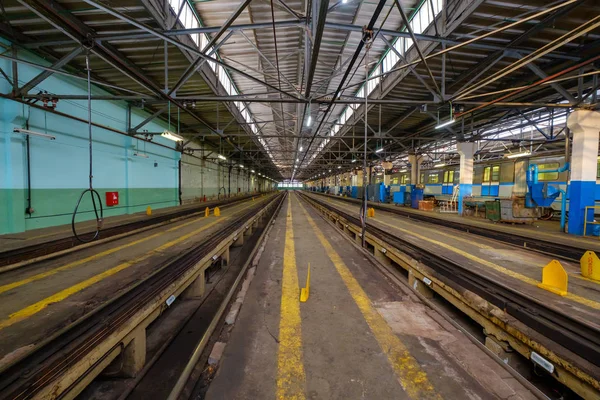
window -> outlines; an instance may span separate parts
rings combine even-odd
[[[498,182],[500,177],[500,166],[498,165],[496,165],[492,167],[492,171],[491,178],[492,182]]]
[[[560,166],[558,162],[554,163],[538,164],[539,169],[538,180],[543,181],[553,181],[558,180],[559,174],[558,172],[543,172],[543,170],[556,169]]]
[[[392,184],[394,184],[394,185],[398,184],[399,179],[397,178],[399,177],[395,177],[393,178],[392,179]]]
[[[454,181],[454,175],[455,171],[445,171],[444,174],[444,179],[443,183],[453,183]]]
[[[401,177],[401,184],[410,184],[410,176],[407,174],[403,174]],[[599,165],[600,167],[600,162]]]
[[[426,183],[425,182],[425,175],[423,172],[420,176],[420,181],[418,181],[422,184]]]
[[[433,184],[434,184],[438,183],[439,179],[439,174],[437,173],[433,173],[435,174],[429,174],[428,179],[428,183]]]
[[[499,181],[500,173],[500,168],[499,164],[494,166],[488,166],[484,168],[483,177],[483,182],[497,182]]]
[[[600,178],[600,157],[597,164],[597,178]]]

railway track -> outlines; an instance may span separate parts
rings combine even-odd
[[[204,259],[213,254],[217,246],[237,231],[243,230],[248,220],[255,216],[262,210],[273,210],[283,198],[281,194],[263,203],[257,204],[242,215],[231,221],[218,232],[208,236],[186,253],[165,261],[155,267],[155,272],[145,279],[137,283],[126,292],[97,308],[89,314],[70,325],[54,336],[36,346],[32,351],[0,370],[0,399],[23,400],[45,395],[43,390],[58,379],[123,326],[131,321],[134,316],[150,303],[170,290],[175,282],[180,281],[198,264],[199,260]],[[123,342],[117,342],[93,363],[86,372],[70,382],[70,386],[56,389],[60,393],[64,394],[76,387],[86,378],[87,373],[102,363],[106,357],[118,350],[123,350]],[[56,398],[63,397],[57,394]]]
[[[439,219],[435,217],[407,211],[397,208],[386,207],[377,203],[369,202],[369,206],[376,209],[396,214],[407,218],[450,228],[495,240],[500,242],[525,248],[573,262],[579,263],[582,256],[588,249],[586,248],[568,245],[563,243],[558,243],[522,235],[483,228],[474,225]],[[360,200],[341,197],[334,197],[338,200],[354,204],[360,204]],[[322,196],[328,197],[328,195],[317,193]]]
[[[253,196],[245,196],[218,201],[208,202],[198,207],[193,207],[167,214],[153,217],[116,226],[103,229],[101,231],[99,239],[106,239],[131,232],[135,232],[141,229],[168,222],[171,220],[181,219],[203,211],[207,207],[212,208],[216,206],[223,207],[230,207],[236,204],[252,197]],[[70,237],[61,238],[2,252],[0,252],[0,268],[10,265],[24,262],[67,250],[84,245],[71,235]],[[86,236],[85,232],[82,236]]]
[[[494,305],[541,334],[600,368],[600,330],[593,325],[551,308],[527,295],[474,272],[453,261],[417,246],[374,226],[367,224],[367,232],[377,238],[387,243],[435,271],[445,283],[453,287],[458,286],[474,293]],[[315,204],[334,213],[357,226],[361,225],[359,219],[321,200],[302,194],[303,198],[310,203]]]

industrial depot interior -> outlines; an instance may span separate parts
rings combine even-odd
[[[600,400],[600,0],[0,0],[0,400],[53,399],[142,400],[317,399]]]

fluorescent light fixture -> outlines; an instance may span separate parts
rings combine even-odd
[[[222,160],[226,160],[227,158],[224,156],[220,154],[218,154],[217,157]]]
[[[379,153],[383,151],[383,148],[378,148],[380,149],[375,150],[375,153]]]
[[[303,147],[301,145],[299,151],[302,152],[303,151]]]
[[[312,125],[312,116],[309,115],[307,121],[306,125],[309,127]]]
[[[440,122],[436,127],[435,125],[435,129],[439,129],[450,125],[454,123],[455,123],[455,119],[453,118],[449,120],[444,122]]]
[[[21,133],[21,134],[37,136],[47,138],[51,140],[55,140],[56,138],[55,136],[43,133],[41,133],[25,129],[19,128],[14,128],[12,133]]]
[[[531,152],[527,150],[525,151],[524,151],[516,153],[509,153],[504,155],[505,158],[516,158],[531,155]]]
[[[179,142],[184,140],[184,138],[174,133],[167,130],[166,130],[160,135],[163,137],[170,140],[174,141]]]
[[[255,173],[255,171],[253,170],[250,171],[253,173]]]
[[[239,166],[241,169],[245,168],[243,167],[245,166],[240,164]]]
[[[332,172],[331,168],[329,171],[330,172]]]
[[[407,169],[403,169],[398,172],[402,173],[407,172]]]
[[[338,166],[338,169],[341,169],[341,166]]]
[[[147,154],[138,152],[134,152],[133,155],[137,157],[145,158],[149,158],[149,156]]]
[[[299,162],[299,159],[297,157],[296,162]]]
[[[354,163],[358,160],[354,159],[353,158],[352,163]]]
[[[438,163],[440,164],[435,164],[434,167],[442,167],[446,166],[446,163]]]
[[[342,0],[342,3],[345,4],[349,1],[347,0]]]

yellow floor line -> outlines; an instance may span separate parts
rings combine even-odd
[[[392,330],[385,320],[372,305],[369,298],[336,251],[322,233],[301,203],[299,203],[313,230],[341,277],[383,351],[387,356],[405,392],[413,399],[441,399],[430,382],[425,372],[400,339]]]
[[[455,236],[438,231],[434,233],[448,237],[455,240],[462,241],[470,245],[478,247],[484,249],[495,249],[495,247],[487,245],[463,238]],[[595,284],[600,284],[599,282],[582,276],[576,273],[567,273],[571,277],[589,282]],[[540,266],[539,264],[528,262],[524,260],[523,263],[539,269],[540,271],[544,266]],[[377,217],[372,219],[385,225],[392,226],[396,229],[402,230],[402,228],[387,224]],[[353,210],[348,207],[343,207],[328,200],[326,200],[336,207],[340,207],[345,209],[348,211]],[[416,237],[417,235],[411,231],[408,232]],[[535,282],[539,282],[534,280]]]
[[[48,305],[62,301],[74,294],[90,286],[131,266],[141,262],[159,253],[196,235],[220,222],[219,218],[214,220],[200,228],[169,242],[168,242],[145,254],[123,263],[74,285],[59,292],[11,314],[8,319],[0,321],[0,330],[30,317],[46,308]]]
[[[282,291],[279,332],[277,391],[276,398],[280,400],[289,399],[301,400],[305,399],[305,374],[302,353],[301,318],[299,300],[299,287],[295,253],[291,201],[291,194],[288,194],[288,200],[285,243],[283,262]]]
[[[442,232],[438,230],[434,230],[435,234],[444,236],[449,238],[455,240],[467,243],[470,245],[476,246],[483,249],[493,249],[494,247],[481,243],[458,236],[453,235],[448,233]],[[338,207],[342,207],[341,204],[333,204],[333,202],[330,202],[333,206]],[[347,211],[351,211],[349,210],[356,211],[351,208],[347,207],[343,207]],[[376,221],[381,222],[378,217],[371,217]],[[425,228],[421,227],[422,229],[433,230],[433,228]],[[389,212],[388,210],[383,212]],[[413,219],[412,221],[417,221]]]
[[[72,268],[101,258],[122,250],[158,237],[166,233],[181,229],[182,228],[191,224],[196,223],[205,217],[202,217],[173,227],[168,229],[129,243],[109,249],[93,255],[67,264],[32,276],[19,281],[14,282],[0,286],[0,294],[24,285],[53,275]],[[251,204],[239,210],[241,211],[254,205]]]
[[[471,260],[488,267],[496,271],[534,286],[538,285],[540,281],[519,273],[486,260],[447,244],[399,227],[393,225],[382,221],[377,221],[378,223],[413,236],[449,250]],[[569,293],[562,297],[579,303],[595,309],[600,309],[600,303],[571,293]]]

